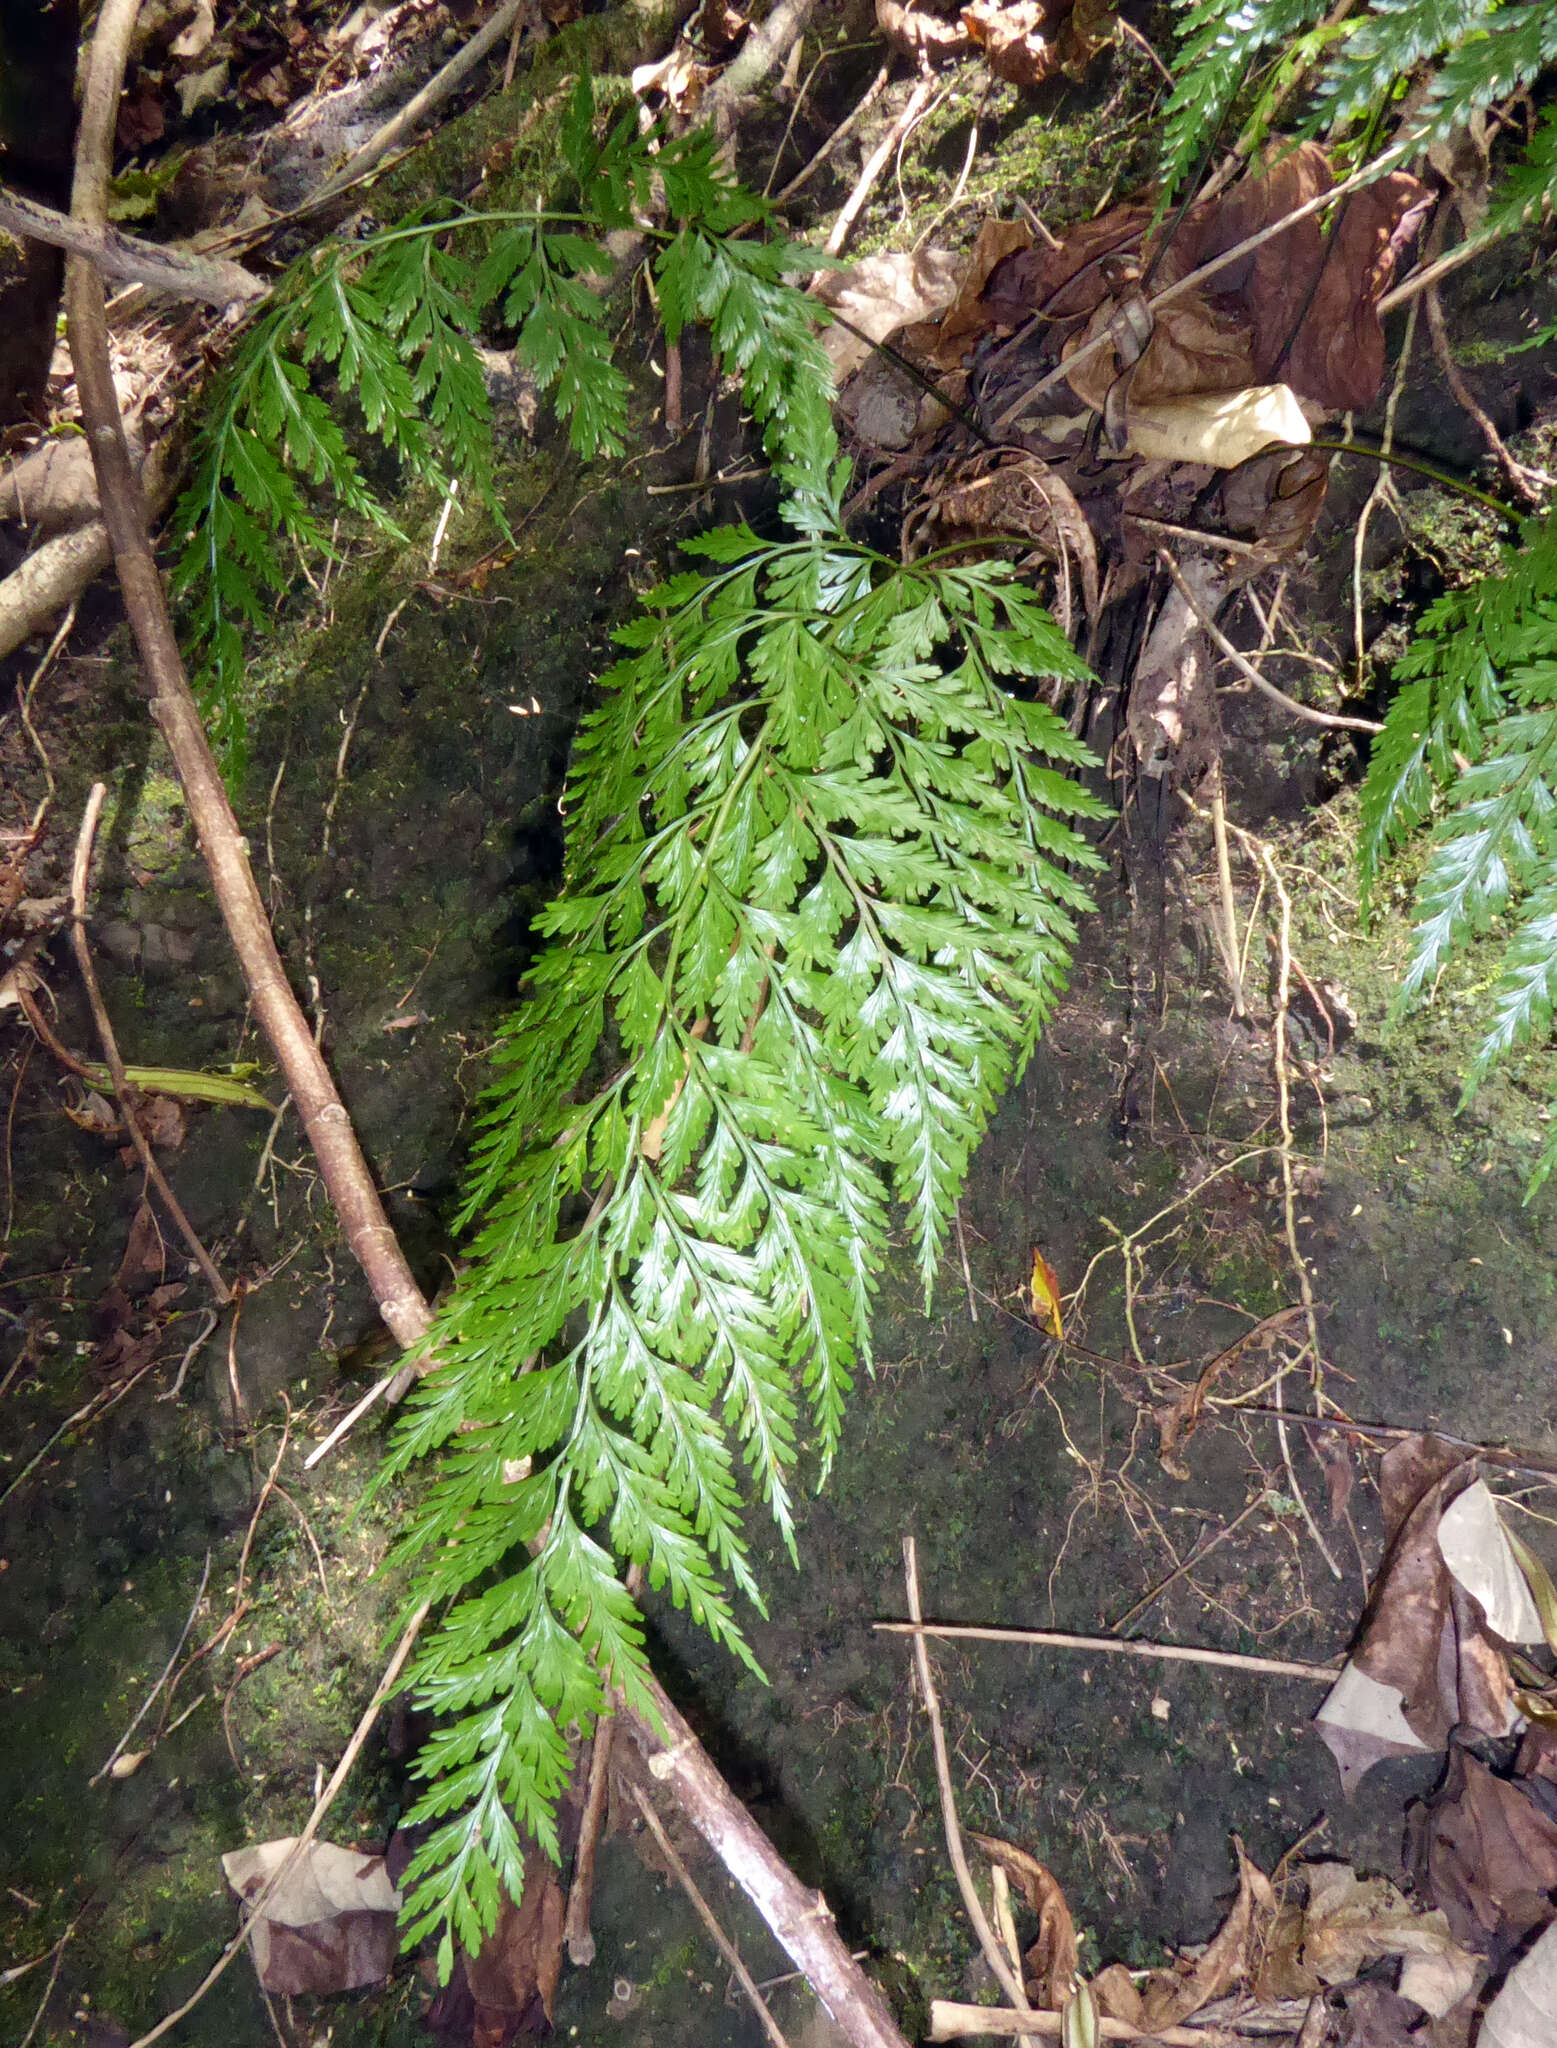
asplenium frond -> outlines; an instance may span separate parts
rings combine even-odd
[[[1187,10],[1174,67],[1175,83],[1166,109],[1159,158],[1165,190],[1171,194],[1198,159],[1233,106],[1275,57],[1273,75],[1290,76],[1295,57],[1308,71],[1313,89],[1297,127],[1304,136],[1333,135],[1383,112],[1406,83],[1425,73],[1429,84],[1411,116],[1410,137],[1423,147],[1462,128],[1472,115],[1528,85],[1557,60],[1557,11],[1545,0],[1379,0],[1337,21],[1322,0],[1196,0]],[[1519,222],[1534,205],[1553,203],[1549,137],[1492,197],[1492,219],[1499,232]],[[1246,140],[1258,142],[1268,125],[1268,93],[1261,92],[1248,109]]]
[[[1021,693],[1032,678],[1080,674],[1078,659],[1048,616],[1002,566],[898,565],[832,536],[769,545],[742,528],[694,544],[714,565],[653,590],[574,753],[565,890],[542,918],[551,942],[499,1047],[468,1188],[471,1264],[433,1336],[441,1357],[398,1429],[393,1467],[441,1449],[437,1474],[402,1546],[417,1598],[453,1602],[413,1669],[417,1697],[443,1717],[417,1816],[441,1822],[409,1876],[408,1925],[476,1945],[522,1870],[510,1814],[549,1844],[570,1724],[588,1727],[609,1683],[641,1694],[642,1635],[616,1569],[632,1563],[743,1658],[732,1590],[759,1602],[743,1521],[743,1497],[760,1498],[791,1545],[793,1472],[807,1438],[825,1474],[854,1374],[869,1357],[871,1301],[893,1204],[902,1211],[928,1295],[971,1150],[1061,988],[1092,850],[1076,827],[1104,809],[1064,773],[1091,759],[1055,711]]]
[[[1557,989],[1557,521],[1528,527],[1522,551],[1506,553],[1501,574],[1483,577],[1430,606],[1398,671],[1408,680],[1389,710],[1363,787],[1361,861],[1366,898],[1388,853],[1438,807],[1433,844],[1417,890],[1418,921],[1396,1011],[1413,1004],[1465,941],[1507,919],[1512,924],[1490,1001],[1491,1019],[1472,1052],[1466,1097],[1501,1058],[1548,1033]],[[1538,1186],[1557,1162],[1557,1147],[1549,1146],[1534,1176]]]
[[[791,500],[824,524],[831,518],[830,368],[815,336],[819,310],[790,280],[830,260],[791,242],[735,238],[765,217],[767,206],[722,170],[710,135],[643,135],[631,107],[600,135],[589,78],[578,83],[560,134],[568,205],[492,215],[450,206],[349,243],[330,244],[299,259],[233,353],[194,448],[194,474],[175,515],[185,543],[174,581],[188,599],[187,621],[205,707],[231,764],[240,766],[245,735],[242,633],[268,625],[276,596],[293,583],[293,554],[328,555],[332,513],[344,509],[396,540],[404,537],[372,488],[315,374],[327,370],[338,392],[355,398],[363,426],[399,459],[407,481],[442,490],[457,476],[470,498],[489,497],[493,462],[490,411],[477,344],[483,319],[493,312],[515,333],[515,353],[553,403],[581,456],[621,454],[626,444],[629,391],[598,285],[615,267],[603,237],[653,211],[649,264],[672,340],[689,320],[708,322],[720,366],[737,375]]]
[[[1159,172],[1165,195],[1171,197],[1210,143],[1257,65],[1313,29],[1327,11],[1324,0],[1197,0],[1187,8],[1174,63],[1175,84],[1163,115],[1159,153]]]

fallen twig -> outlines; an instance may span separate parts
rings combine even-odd
[[[653,1775],[672,1790],[687,1817],[751,1900],[783,1948],[807,1978],[820,2001],[855,2048],[907,2048],[881,1994],[838,1936],[825,1897],[804,1888],[733,1795],[663,1689],[651,1681],[653,1711],[659,1725],[629,1707],[620,1716]]]
[[[938,2000],[931,2001],[928,2040],[936,2043],[982,2036],[1062,2038],[1065,2016],[1057,2012],[1022,2011]],[[1098,2016],[1096,2039],[1101,2041],[1146,2043],[1151,2048],[1248,2048],[1247,2038],[1216,2027],[1201,2028],[1192,2025],[1170,2026],[1148,2033],[1115,2019]]]
[[[102,504],[126,605],[153,698],[152,711],[168,743],[261,1026],[275,1050],[349,1244],[363,1269],[385,1320],[404,1346],[413,1344],[429,1326],[430,1312],[389,1223],[351,1122],[290,986],[255,884],[248,854],[184,670],[146,525],[143,501],[129,457],[111,374],[102,278],[89,261],[73,255],[67,263],[67,331]],[[106,0],[95,29],[79,128],[72,215],[94,226],[103,224],[119,93],[138,0]]]
[[[272,287],[236,263],[142,240],[126,234],[106,222],[96,226],[74,216],[63,215],[0,184],[0,228],[18,237],[41,241],[89,260],[104,276],[139,284],[164,296],[221,307],[265,296]]]
[[[886,88],[891,76],[891,67],[889,63],[882,65],[856,105],[831,133],[812,157],[774,197],[774,206],[782,205],[796,194],[829,160],[854,131]]]
[[[837,256],[846,244],[860,213],[868,201],[887,164],[928,103],[935,88],[933,79],[922,78],[915,85],[909,99],[865,162],[855,186],[828,235],[824,247],[828,255]]]
[[[336,197],[370,171],[422,122],[423,118],[452,95],[472,71],[498,45],[514,23],[520,11],[521,0],[505,0],[492,17],[392,118],[385,123],[322,185],[310,203],[316,206]]]
[[[702,1894],[675,1848],[651,1802],[639,1786],[633,1785],[631,1789],[634,1800],[662,1855],[751,2004],[773,2048],[789,2048],[786,2038],[775,2020],[749,1970]]]
[[[238,1930],[196,1989],[176,2008],[132,2044],[130,2048],[150,2048],[194,2010],[239,1953],[270,1898],[285,1881],[317,1835],[319,1827],[346,1780],[376,1720],[380,1708],[393,1691],[431,1606],[424,1601],[411,1617],[374,1692],[325,1787],[321,1791],[304,1826],[287,1856],[243,1910]]]
[[[197,1592],[173,1651],[155,1684],[105,1762],[88,1782],[94,1785],[110,1774],[114,1765],[127,1748],[132,1736],[166,1685],[178,1661],[203,1602],[211,1568],[211,1551],[207,1549]]]
[[[1241,1670],[1274,1677],[1291,1676],[1332,1685],[1342,1669],[1342,1661],[1324,1665],[1131,1639],[1086,1636],[1062,1632],[985,1626],[925,1624],[919,1621],[879,1621],[873,1624],[877,1632],[912,1635],[921,1638],[975,1640],[1014,1645],[1033,1645],[1184,1662]]]
[[[122,1120],[144,1168],[218,1303],[225,1306],[233,1294],[199,1238],[159,1165],[141,1123],[114,1032],[95,973],[85,929],[87,881],[97,824],[107,792],[105,783],[94,783],[83,817],[75,851],[71,885],[71,941]]]
[[[704,95],[699,115],[724,134],[739,103],[754,92],[805,29],[815,0],[778,0],[765,19],[749,33],[739,53]]]
[[[962,1899],[987,1962],[1008,1997],[1019,2011],[1027,2012],[1029,2003],[1019,1974],[1014,1971],[990,1922],[972,1879],[962,1842],[939,1703],[933,1682],[922,1616],[914,1537],[906,1536],[903,1541],[906,1590],[914,1638],[915,1662],[922,1699],[929,1719],[946,1843]]]
[[[1263,695],[1300,719],[1326,728],[1353,730],[1376,736],[1385,729],[1381,723],[1344,714],[1329,713],[1300,703],[1272,684],[1221,630],[1199,602],[1167,550],[1158,548],[1158,557],[1201,628],[1216,646]]]
[[[585,1798],[562,1931],[572,1965],[586,1968],[594,1962],[596,1947],[590,1923],[596,1854],[606,1807],[615,1729],[615,1708],[597,1719],[591,1747]]]

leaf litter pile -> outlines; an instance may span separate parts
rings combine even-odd
[[[909,552],[1016,540],[1026,561],[1049,570],[1053,608],[1097,669],[1121,690],[1120,716],[1142,774],[1193,791],[1221,759],[1214,615],[1261,571],[1290,562],[1308,543],[1324,501],[1332,456],[1323,429],[1378,397],[1386,363],[1379,305],[1420,228],[1432,195],[1419,179],[1400,171],[1338,198],[1328,232],[1320,211],[1336,180],[1323,149],[1309,143],[1280,151],[1178,217],[1157,220],[1149,200],[1127,200],[1057,237],[1024,221],[986,221],[968,257],[930,246],[873,257],[823,279],[817,291],[838,318],[825,337],[839,383],[838,413],[862,460],[857,506],[894,487],[904,492],[904,543]]]
[[[1380,397],[1387,361],[1380,309],[1436,195],[1403,171],[1347,192],[1323,215],[1337,178],[1322,148],[1271,144],[1261,159],[1169,218],[1147,198],[1125,201],[1056,236],[1024,205],[1020,221],[987,220],[966,255],[922,243],[824,275],[813,287],[837,317],[825,337],[838,385],[837,414],[856,456],[856,509],[891,504],[901,514],[904,554],[996,544],[1016,552],[1103,680],[1107,703],[1089,712],[1146,782],[1219,799],[1223,744],[1216,668],[1234,652],[1215,619],[1260,572],[1293,563],[1313,537],[1346,417]],[[1006,2010],[935,2001],[929,2038],[1061,2036],[1069,2048],[1105,2039],[1214,2044],[1261,2040],[1307,2048],[1555,2048],[1557,2033],[1557,1590],[1491,1487],[1520,1473],[1512,1457],[1399,1430],[1379,1469],[1387,1548],[1350,1656],[1315,1719],[1348,1795],[1386,1757],[1441,1756],[1439,1787],[1405,1814],[1404,1888],[1343,1862],[1288,1859],[1267,1875],[1233,1838],[1238,1891],[1214,1940],[1151,1973],[1112,1965],[1085,1982],[1070,1908],[1055,1877],[1022,1846],[982,1836],[992,1920],[966,1880],[963,1894]],[[1175,1455],[1199,1423],[1205,1383],[1159,1414],[1163,1469],[1187,1478]],[[1061,1286],[1042,1254],[1034,1252],[1034,1317],[1061,1338]],[[1286,715],[1368,731],[1368,722],[1291,701],[1243,662],[1244,674]],[[1315,1446],[1335,1489],[1353,1478],[1339,1440]],[[961,21],[996,61],[997,41],[966,9]],[[942,1779],[949,1845],[958,1832],[949,1779]],[[1037,1931],[1024,1948],[1012,1901]]]

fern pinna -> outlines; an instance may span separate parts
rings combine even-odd
[[[1472,1055],[1467,1096],[1500,1058],[1548,1032],[1557,998],[1557,517],[1527,527],[1522,550],[1507,550],[1501,570],[1446,595],[1429,608],[1397,673],[1404,681],[1375,746],[1362,796],[1361,865],[1366,898],[1390,852],[1437,809],[1429,857],[1417,888],[1418,924],[1396,1007],[1401,1012],[1429,989],[1449,958],[1470,937],[1508,920],[1500,970],[1490,998],[1490,1018]],[[1551,1141],[1538,1164],[1532,1186],[1539,1186],[1557,1163],[1557,1141]]]
[[[871,1296],[893,1201],[901,1205],[927,1294],[972,1146],[1059,990],[1093,852],[1076,827],[1103,808],[1062,772],[1089,759],[1056,712],[1021,692],[1033,677],[1078,675],[1078,659],[1049,617],[1001,566],[899,565],[826,533],[775,544],[739,528],[691,544],[717,568],[678,576],[651,593],[578,743],[570,786],[567,885],[542,920],[552,942],[499,1049],[466,1208],[473,1262],[434,1335],[443,1360],[416,1393],[391,1457],[395,1469],[441,1446],[439,1473],[400,1550],[413,1569],[412,1597],[450,1603],[414,1668],[416,1696],[442,1720],[418,1767],[428,1782],[416,1815],[438,1823],[409,1874],[408,1929],[476,1943],[523,1869],[515,1819],[550,1847],[571,1726],[588,1727],[612,1684],[641,1701],[642,1634],[617,1569],[630,1561],[748,1663],[731,1590],[760,1603],[741,1522],[743,1487],[758,1495],[792,1545],[791,1480],[804,1436],[825,1474],[854,1372],[869,1358]]]
[[[1185,9],[1158,157],[1167,192],[1180,185],[1234,109],[1241,109],[1247,140],[1256,144],[1267,131],[1274,104],[1298,75],[1305,75],[1312,90],[1298,132],[1336,135],[1356,121],[1374,122],[1404,84],[1430,65],[1426,89],[1409,111],[1410,137],[1423,146],[1463,128],[1473,113],[1508,97],[1557,61],[1557,9],[1543,0],[1379,0],[1356,10],[1334,8],[1327,0],[1191,0]],[[1557,201],[1549,136],[1531,155],[1519,208]],[[1494,198],[1498,228],[1517,224],[1518,213],[1506,218]]]
[[[315,372],[328,369],[338,392],[355,397],[362,425],[397,458],[405,478],[444,491],[451,477],[491,505],[492,423],[476,338],[489,318],[513,332],[516,357],[551,398],[581,456],[616,455],[625,447],[629,383],[614,357],[607,305],[597,286],[615,267],[604,236],[629,227],[645,235],[662,321],[672,342],[689,322],[707,322],[721,366],[738,375],[790,491],[825,469],[830,440],[830,369],[815,335],[815,309],[788,279],[831,260],[792,242],[742,238],[769,210],[721,169],[709,134],[642,134],[632,105],[598,138],[593,84],[579,80],[558,139],[571,204],[497,213],[451,208],[310,253],[288,271],[221,376],[194,452],[194,474],[175,515],[186,540],[176,573],[202,706],[231,765],[241,766],[246,738],[243,633],[271,626],[276,597],[292,588],[294,555],[329,556],[333,511],[345,511],[396,541],[405,538],[372,488]]]

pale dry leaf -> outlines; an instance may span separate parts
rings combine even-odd
[[[1238,1862],[1239,1892],[1219,1931],[1198,1958],[1182,1960],[1171,1969],[1155,1972],[1143,1992],[1142,2028],[1148,2035],[1179,2024],[1228,1991],[1252,1977],[1257,1953],[1263,1948],[1265,1936],[1276,1917],[1276,1901],[1269,1879],[1252,1863],[1236,1835],[1232,1838]]]
[[[1525,1956],[1516,1964],[1488,2010],[1480,2037],[1481,2048],[1549,2048],[1557,2034],[1557,1924],[1548,1926]]]
[[[183,118],[187,120],[201,107],[218,99],[226,88],[230,67],[227,59],[223,58],[198,72],[187,75],[177,81],[176,86]]]
[[[1489,1628],[1507,1643],[1538,1644],[1545,1636],[1526,1578],[1515,1558],[1502,1525],[1496,1501],[1484,1481],[1477,1479],[1444,1508],[1436,1531],[1439,1550],[1454,1577],[1479,1602]]]
[[[398,1952],[399,1895],[389,1878],[383,1856],[367,1855],[319,1840],[309,1844],[251,1926],[250,1941],[257,1975],[266,1990],[291,1995],[328,1995],[384,1981]],[[292,1853],[296,1838],[283,1838],[228,1853],[221,1859],[230,1886],[244,1900],[255,1898]]]
[[[1232,468],[1274,444],[1306,444],[1313,436],[1294,394],[1285,384],[1277,384],[1234,391],[1194,394],[1150,404],[1135,404],[1133,394],[1126,410],[1129,451],[1147,458],[1205,464],[1215,468]]]
[[[966,255],[928,246],[916,251],[893,252],[867,258],[844,269],[826,273],[813,288],[815,296],[861,332],[857,334],[835,322],[823,329],[822,341],[839,384],[868,357],[873,343],[884,341],[905,326],[937,316],[955,301],[968,260]]]
[[[190,60],[200,56],[211,42],[215,32],[215,17],[214,0],[197,0],[192,18],[169,45],[172,56],[182,60]]]
[[[1430,1746],[1413,1731],[1403,1713],[1403,1695],[1399,1688],[1372,1677],[1350,1660],[1314,1717],[1320,1733],[1336,1762],[1344,1791],[1348,1797],[1373,1765],[1388,1758],[1428,1752]]]
[[[1385,1878],[1360,1879],[1350,1864],[1330,1861],[1307,1867],[1308,1899],[1304,1915],[1302,1959],[1322,1984],[1338,1984],[1360,1975],[1367,1963],[1393,1955],[1423,1957],[1450,1964],[1461,1976],[1474,1976],[1475,1960],[1454,1937],[1442,1910],[1421,1911]]]

